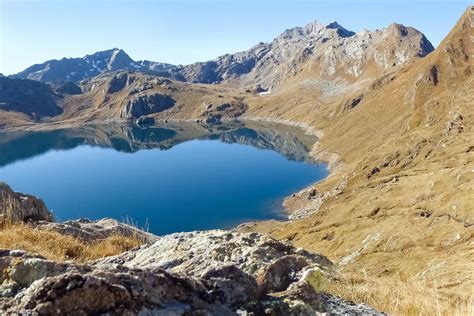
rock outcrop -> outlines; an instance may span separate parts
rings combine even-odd
[[[128,74],[123,72],[113,76],[111,80],[109,81],[106,92],[110,94],[113,93],[117,92],[121,90],[127,85],[128,81]]]
[[[3,222],[36,221],[40,220],[48,222],[52,222],[53,217],[46,207],[43,201],[33,196],[21,193],[15,192],[4,182],[0,182],[0,221]]]
[[[312,315],[317,313],[378,314],[378,312],[364,305],[358,305],[318,291],[314,286],[314,272],[320,278],[324,277],[319,267],[325,271],[330,271],[331,263],[325,257],[298,250],[288,245],[258,234],[244,234],[220,231],[211,231],[171,235],[160,238],[155,242],[114,258],[102,260],[88,264],[58,263],[18,250],[5,250],[0,252],[0,265],[3,271],[0,288],[0,306],[6,313],[35,314],[98,314],[185,315],[191,314],[230,315],[268,314],[275,315]],[[254,276],[263,275],[264,282]],[[298,263],[286,266],[292,260]],[[279,259],[285,253],[287,259]],[[167,260],[164,256],[172,254]]]
[[[89,243],[116,235],[128,237],[135,237],[144,241],[145,242],[150,242],[156,240],[157,237],[153,235],[130,225],[123,223],[111,218],[104,218],[99,220],[93,221],[89,219],[82,218],[77,220],[69,220],[61,223],[41,220],[33,223],[35,227],[44,230],[50,230],[58,232],[64,235],[72,236]]]
[[[242,234],[237,232],[217,230],[201,232],[177,233],[160,237],[154,244],[145,246],[137,250],[131,251],[115,257],[104,259],[100,264],[120,264],[132,268],[162,268],[174,273],[191,276],[200,276],[210,269],[214,269],[226,265],[233,265],[250,275],[256,276],[261,269],[269,265],[276,259],[286,256],[301,256],[307,263],[293,270],[296,279],[305,266],[315,266],[328,271],[332,264],[327,258],[319,254],[309,253],[301,249],[297,249],[289,244],[277,241],[267,236],[255,233]]]
[[[128,100],[121,110],[120,117],[128,119],[138,118],[142,116],[163,111],[170,108],[174,106],[175,100],[169,96],[159,93],[155,93],[151,94],[147,94],[139,95],[135,96]]]
[[[234,120],[243,114],[244,114],[248,107],[244,102],[240,101],[235,101],[233,102],[229,102],[216,105],[212,103],[207,103],[203,104],[201,117],[205,120],[206,123],[218,123],[224,120]]]
[[[78,95],[82,93],[82,89],[76,84],[74,82],[68,81],[64,81],[62,82],[49,82],[48,84],[56,94],[61,95]]]

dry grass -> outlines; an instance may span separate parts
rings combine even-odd
[[[66,236],[54,231],[48,231],[34,228],[26,224],[20,223],[15,224],[5,224],[0,230],[0,248],[9,249],[20,249],[41,255],[48,259],[59,261],[72,260],[82,262],[89,260],[97,259],[118,254],[136,247],[144,243],[138,236],[127,237],[119,235],[114,235],[102,240],[91,243],[87,243],[71,236]]]
[[[474,315],[474,296],[473,289],[468,289],[464,292],[464,296],[459,296],[448,301],[441,299],[435,281],[430,282],[414,280],[391,282],[382,281],[374,278],[364,277],[353,273],[344,275],[335,281],[328,281],[321,290],[339,296],[345,299],[359,303],[364,303],[378,310],[397,315]]]

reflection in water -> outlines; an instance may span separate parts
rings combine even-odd
[[[290,160],[312,162],[308,153],[312,144],[317,140],[314,136],[307,135],[300,129],[278,124],[260,123],[245,123],[235,122],[223,125],[206,125],[188,122],[171,124],[165,123],[159,126],[144,128],[128,125],[104,125],[36,132],[17,132],[0,134],[0,168],[16,161],[33,157],[52,150],[67,150],[82,145],[89,145],[115,149],[121,152],[135,152],[142,149],[159,149],[164,150],[169,149],[178,144],[194,139],[201,139],[218,140],[228,143],[236,143],[248,145],[261,149],[269,149],[280,153]]]
[[[195,123],[181,124],[166,124],[144,129],[132,126],[116,125],[93,126],[31,133],[8,133],[0,135],[0,179],[11,185],[14,190],[40,196],[54,212],[56,219],[63,220],[85,217],[93,219],[108,217],[119,219],[130,218],[140,226],[148,223],[151,232],[158,234],[201,229],[223,228],[253,220],[284,218],[281,205],[284,197],[326,176],[327,171],[324,165],[313,164],[307,153],[316,139],[295,128],[270,124],[235,123],[222,125],[202,125]]]

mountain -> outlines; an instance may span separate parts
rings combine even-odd
[[[313,151],[316,156],[338,161],[329,177],[318,184],[287,199],[286,206],[302,219],[272,226],[271,232],[274,237],[286,239],[303,248],[321,251],[337,261],[342,270],[348,275],[363,274],[350,294],[360,291],[361,296],[377,292],[377,300],[390,301],[395,290],[407,293],[405,305],[418,307],[421,315],[438,313],[430,305],[431,298],[441,302],[447,314],[464,314],[453,310],[453,306],[472,306],[471,289],[474,285],[474,275],[465,273],[467,267],[472,266],[472,236],[474,225],[474,169],[474,41],[474,7],[469,7],[437,49],[424,58],[416,60],[382,78],[383,84],[370,85],[355,93],[365,95],[356,106],[336,116],[325,115],[332,112],[334,104],[320,103],[308,92],[277,93],[253,99],[246,115],[294,121],[322,130],[323,137]],[[406,312],[392,307],[376,305],[380,309],[399,314]],[[422,285],[423,291],[417,292],[409,289],[414,285]],[[362,290],[363,286],[373,290]],[[268,231],[268,227],[259,228]]]
[[[425,56],[432,51],[433,47],[423,34],[415,29],[398,24],[393,24],[381,30],[371,31],[353,32],[346,29],[336,22],[325,24],[314,21],[303,27],[296,27],[285,31],[269,43],[260,43],[246,51],[221,56],[214,60],[181,66],[149,61],[134,61],[122,50],[117,48],[92,54],[81,58],[64,58],[60,60],[51,60],[41,64],[34,65],[11,77],[24,78],[42,81],[62,81],[67,80],[75,82],[96,76],[105,72],[118,70],[139,71],[173,78],[177,80],[195,83],[216,83],[226,81],[247,86],[255,86],[260,85],[270,89],[297,76],[311,76],[313,80],[317,77],[326,80],[345,75],[349,80],[365,76],[379,75],[385,71],[405,63],[413,58]]]
[[[15,75],[9,77],[16,78],[31,79],[45,82],[54,81],[71,81],[76,82],[99,75],[105,72],[120,70],[151,72],[158,74],[162,74],[166,75],[166,71],[175,67],[169,64],[147,61],[134,61],[121,49],[115,48],[109,50],[97,52],[91,55],[87,55],[81,58],[64,58],[60,60],[50,60],[40,64],[36,64]]]
[[[170,69],[176,79],[183,79],[190,82],[211,83],[226,81],[248,85],[261,85],[268,88],[272,88],[295,77],[311,76],[312,80],[316,78],[333,79],[337,77],[346,77],[350,80],[361,77],[378,75],[397,66],[401,65],[414,58],[423,57],[433,51],[433,47],[423,34],[415,29],[398,24],[392,24],[384,29],[373,31],[364,31],[357,33],[347,30],[336,22],[325,25],[315,21],[303,27],[297,27],[287,30],[269,43],[260,43],[248,50],[243,52],[221,56],[214,60]]]

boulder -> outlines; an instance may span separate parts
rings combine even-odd
[[[240,304],[244,304],[249,301],[253,301],[259,298],[258,286],[255,278],[241,270],[237,266],[230,264],[232,265],[225,265],[211,268],[202,275],[201,277],[206,284],[206,287],[210,290],[209,294],[213,296],[213,298],[229,305],[234,306]]]
[[[256,85],[256,86],[254,90],[254,93],[261,93],[268,92],[268,89],[263,87],[260,84]]]
[[[307,267],[309,263],[304,257],[297,255],[289,255],[277,259],[270,264],[262,268],[257,274],[256,279],[262,293],[269,293],[283,291],[287,289],[291,283],[298,281],[302,274],[303,268]]]
[[[33,196],[21,193],[15,192],[4,182],[0,182],[0,221],[4,222],[6,221],[10,222],[29,221],[36,221],[41,220],[49,222],[53,221],[53,216],[48,210],[43,201]]]
[[[376,174],[380,172],[380,168],[379,167],[375,167],[368,173],[367,174],[367,178],[369,179]]]

